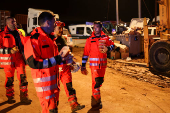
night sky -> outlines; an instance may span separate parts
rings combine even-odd
[[[0,10],[7,10],[11,11],[12,15],[19,14],[27,14],[28,12],[28,8],[47,9],[52,11],[57,14],[59,14],[61,22],[62,21],[91,21],[98,20],[102,21],[107,20],[111,20],[116,21],[116,0],[54,0],[43,0],[39,1],[37,0],[31,1],[33,0],[5,0],[1,0]],[[130,22],[132,18],[137,18],[138,16],[138,0],[119,0],[119,17],[122,21],[129,22]],[[152,18],[155,16],[155,0],[144,0],[151,14]],[[151,18],[144,4],[143,0],[141,0],[142,6],[142,17],[146,17]],[[109,10],[108,17],[107,19],[108,6],[108,2],[110,1],[109,6]]]

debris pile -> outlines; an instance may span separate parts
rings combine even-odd
[[[159,87],[166,88],[170,88],[170,74],[166,73],[167,74],[163,73],[160,73],[148,68],[139,66],[134,64],[129,64],[117,62],[113,60],[109,59],[108,60],[108,68],[111,68],[123,74],[124,75],[134,78],[140,81],[149,82],[149,83],[157,85]]]

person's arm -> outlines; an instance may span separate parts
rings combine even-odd
[[[84,51],[82,59],[82,67],[86,67],[86,63],[88,59],[90,51],[90,44],[89,39],[87,39],[84,49]]]
[[[87,39],[84,50],[84,54],[83,55],[82,60],[81,73],[85,75],[89,74],[88,73],[87,69],[86,68],[86,63],[88,59],[90,51],[90,44],[89,39]]]
[[[107,47],[108,51],[111,51],[115,49],[115,46],[113,41],[107,36],[107,42],[106,40],[107,44]]]
[[[54,66],[58,64],[60,64],[61,60],[62,62],[62,57],[59,55],[57,55],[53,57],[46,59],[44,59],[40,58],[41,52],[40,48],[39,47],[38,38],[34,36],[30,37],[32,38],[28,38],[28,39],[24,46],[24,52],[26,60],[29,66],[34,69],[41,69],[48,68]]]

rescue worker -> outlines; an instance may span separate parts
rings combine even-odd
[[[78,110],[83,109],[85,106],[84,105],[80,105],[77,101],[76,92],[75,90],[72,86],[72,80],[71,67],[72,69],[71,65],[67,65],[65,62],[61,62],[63,63],[59,66],[60,74],[59,72],[59,77],[64,86],[65,91],[68,98],[68,101],[70,104],[72,112],[74,112]],[[63,32],[63,28],[65,25],[65,23],[64,22],[56,21],[55,24],[54,34],[56,38],[56,40],[55,41],[58,47],[59,52],[63,47],[67,45],[67,41],[66,41],[65,37],[62,36]]]
[[[92,80],[92,89],[91,106],[92,108],[87,112],[90,112],[97,111],[102,108],[101,98],[100,93],[100,87],[101,87],[104,80],[104,77],[107,64],[107,51],[110,51],[114,49],[114,44],[108,36],[104,34],[105,33],[101,30],[102,28],[102,23],[99,21],[95,21],[94,24],[93,32],[89,38],[87,38],[84,50],[84,53],[82,58],[82,62],[81,73],[87,76],[88,72],[86,69],[86,63],[89,57],[90,66],[91,70]]]
[[[59,71],[58,64],[60,64],[62,60],[66,60],[68,58],[63,56],[64,53],[63,50],[59,56],[57,44],[56,46],[54,42],[50,37],[54,37],[54,36],[50,34],[54,31],[54,24],[55,20],[53,14],[49,12],[43,12],[39,15],[38,19],[40,27],[35,28],[27,40],[24,46],[25,53],[25,57],[28,64],[31,68],[32,77],[34,82],[34,84],[42,109],[42,113],[58,113],[58,107],[57,109],[59,99],[58,78],[58,73]]]
[[[13,89],[14,76],[15,68],[17,71],[17,77],[20,82],[19,84],[20,90],[20,101],[25,103],[30,104],[32,100],[31,101],[28,97],[28,87],[27,89],[28,84],[25,70],[25,63],[24,58],[22,54],[24,49],[23,47],[24,43],[24,38],[21,33],[20,35],[18,30],[16,27],[16,22],[15,18],[11,17],[8,17],[6,20],[6,25],[4,29],[0,33],[0,64],[2,68],[4,68],[6,78],[5,83],[6,90],[6,94],[9,103],[13,103],[15,102],[14,97],[14,87]]]

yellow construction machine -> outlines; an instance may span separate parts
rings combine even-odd
[[[170,71],[170,0],[157,0],[157,1],[159,4],[159,9],[160,23],[158,25],[157,29],[156,29],[158,34],[160,35],[160,40],[158,40],[154,42],[151,44],[151,40],[149,40],[153,38],[148,35],[148,28],[147,23],[145,18],[144,25],[144,46],[145,62],[146,62],[148,67],[151,66],[156,70],[161,72],[165,72]]]

